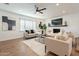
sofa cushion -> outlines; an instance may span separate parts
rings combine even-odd
[[[56,37],[58,40],[63,40],[64,41],[68,40],[68,37],[66,37],[61,35]]]

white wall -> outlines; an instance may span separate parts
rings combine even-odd
[[[71,31],[72,32],[73,32],[75,36],[79,36],[79,13],[75,13],[73,14],[72,14],[61,16],[50,19],[49,18],[46,22],[46,24],[50,23],[52,19],[59,18],[59,17],[63,18],[63,25],[65,20],[66,21],[67,21],[68,26],[66,27],[48,27],[48,29],[57,28],[63,29],[67,32]]]
[[[23,16],[18,14],[13,13],[1,10],[0,11],[0,41],[11,40],[9,39],[14,39],[18,38],[23,37],[23,32],[20,31],[20,19],[25,18],[23,19],[29,20],[36,21],[37,24],[40,22],[41,21],[43,21],[41,19],[33,18],[27,16]],[[2,16],[6,16],[10,17],[15,20],[16,20],[16,30],[12,31],[2,31],[2,18],[1,20]],[[37,29],[38,29],[38,25],[37,25]]]

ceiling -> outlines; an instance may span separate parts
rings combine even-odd
[[[73,4],[69,3],[66,3],[62,4],[64,3],[59,4],[53,3],[10,3],[9,5],[2,3],[0,3],[0,9],[12,12],[23,15],[37,18],[43,19],[47,19],[52,18],[58,16],[66,15],[67,14],[78,13],[79,11],[79,4],[77,3],[71,3]],[[36,5],[41,9],[42,8],[46,8],[46,10],[43,10],[43,14],[37,13],[35,13],[35,5]]]

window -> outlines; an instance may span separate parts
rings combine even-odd
[[[36,30],[36,22],[32,21],[24,20],[20,20],[20,30],[22,31],[29,30],[33,30],[31,29]]]

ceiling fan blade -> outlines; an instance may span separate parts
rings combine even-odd
[[[42,8],[44,9],[40,9],[39,11],[46,10],[46,8]]]
[[[38,10],[39,6],[38,8],[35,4],[35,9]]]
[[[38,7],[37,6],[36,11],[38,11]]]
[[[37,13],[36,9],[37,11],[37,7],[38,6],[34,5],[35,9],[35,13],[34,11],[35,15]]]
[[[36,8],[37,8],[36,4],[35,7]]]
[[[42,14],[43,14],[43,12],[39,12]]]

